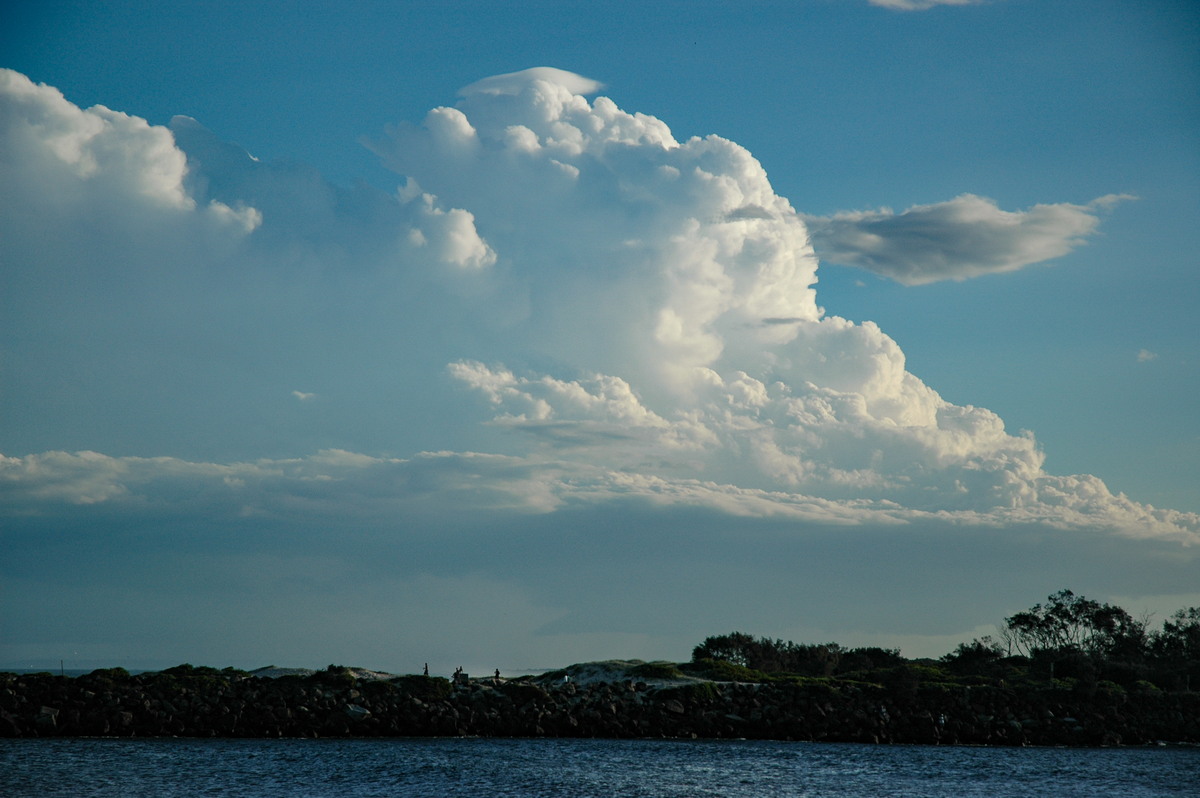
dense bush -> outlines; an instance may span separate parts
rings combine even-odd
[[[770,673],[783,672],[817,676],[829,676],[835,673],[845,650],[837,643],[809,645],[765,638],[756,638],[744,633],[734,632],[730,634],[710,637],[693,650],[692,661],[697,662],[705,659],[722,660],[754,670]]]

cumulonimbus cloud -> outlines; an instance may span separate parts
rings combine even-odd
[[[808,215],[804,217],[820,257],[825,261],[862,268],[906,285],[919,285],[945,280],[963,280],[989,274],[1012,271],[1063,256],[1084,243],[1099,225],[1098,211],[1133,197],[1126,195],[1106,195],[1083,205],[1065,203],[1039,204],[1023,211],[1002,211],[993,200],[966,193],[950,201],[915,206],[897,214],[888,208],[872,211],[850,211],[822,217]]]
[[[487,654],[561,664],[567,657],[604,656],[644,634],[677,642],[752,617],[786,630],[800,605],[829,604],[845,623],[950,634],[977,625],[997,594],[1063,578],[1063,562],[1110,582],[1118,558],[1122,590],[1190,590],[1200,517],[1136,504],[1093,477],[1048,475],[1037,441],[984,408],[949,403],[908,369],[902,348],[877,325],[830,315],[816,301],[817,252],[831,233],[774,192],[762,165],[740,145],[716,136],[677,139],[660,119],[623,110],[588,79],[549,69],[487,79],[416,124],[400,124],[369,145],[397,175],[397,189],[338,188],[304,165],[261,162],[184,116],[163,127],[105,109],[79,109],[52,88],[0,72],[0,325],[4,416],[22,420],[0,430],[0,519],[8,545],[0,574],[13,588],[4,621],[22,641],[84,639],[116,618],[162,608],[153,643],[174,657],[204,631],[194,607],[203,602],[242,658],[337,649],[384,657],[397,634],[430,648],[453,636],[477,644],[476,606],[510,614]],[[838,235],[922,226],[959,259],[987,267],[1061,249],[1092,232],[1098,203],[1006,215],[985,200],[963,198],[898,216],[845,220]],[[939,622],[891,606],[890,596],[926,592],[935,577],[986,608]],[[80,610],[48,616],[38,601],[56,595]],[[963,270],[912,264],[906,280]],[[963,243],[972,229],[986,245],[981,255]]]
[[[215,213],[230,229],[172,230],[116,238],[128,280],[188,287],[168,292],[172,317],[155,317],[159,335],[178,319],[203,319],[174,333],[178,340],[210,341],[239,314],[251,313],[269,333],[269,346],[245,350],[241,373],[230,375],[248,395],[322,396],[321,411],[303,417],[327,440],[338,436],[340,385],[313,379],[313,352],[329,348],[326,366],[346,376],[390,369],[397,385],[416,384],[438,404],[437,391],[474,390],[492,418],[486,446],[672,481],[696,479],[779,496],[788,492],[838,501],[888,502],[919,512],[1067,512],[1078,488],[1078,505],[1128,515],[1118,499],[1086,482],[1050,478],[1033,435],[1008,433],[1001,419],[984,408],[952,405],[907,370],[903,351],[879,326],[828,315],[815,301],[817,261],[808,236],[838,257],[913,283],[1018,267],[1065,251],[1094,229],[1105,197],[1086,206],[1042,205],[1014,214],[972,195],[907,211],[804,217],[773,190],[761,164],[734,142],[714,136],[677,141],[662,120],[622,110],[609,97],[585,98],[601,84],[561,70],[540,68],[484,80],[465,89],[457,106],[434,108],[420,125],[400,125],[369,145],[402,179],[396,194],[337,189],[303,166],[261,163],[183,116],[167,130],[101,108],[82,112],[53,90],[6,72],[6,151],[14,177],[5,192],[8,202],[75,197],[77,206],[42,215],[65,230],[80,225],[93,206],[140,220],[134,209],[151,200],[185,221]],[[86,271],[105,268],[86,247],[48,255],[42,241],[15,227],[7,232],[13,269],[29,272],[48,257]],[[119,372],[149,331],[136,326],[146,310],[129,305],[133,335],[103,354]],[[270,385],[266,362],[303,364],[309,391]],[[376,352],[341,332],[348,325],[387,342],[388,365],[369,360]],[[173,272],[140,278],[141,266],[166,252],[186,253]],[[461,420],[449,414],[426,422],[428,439],[459,432]],[[157,368],[160,395],[195,393],[171,371]],[[110,181],[103,195],[80,194],[99,179]],[[95,390],[93,404],[126,395]],[[51,317],[63,310],[26,297]],[[448,329],[436,338],[425,336],[432,322]],[[74,188],[47,191],[48,179]],[[226,266],[211,274],[215,251]],[[234,393],[229,413],[242,412]]]

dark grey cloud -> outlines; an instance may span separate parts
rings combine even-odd
[[[844,212],[828,216],[804,216],[819,256],[826,262],[862,268],[906,285],[917,285],[946,280],[962,280],[994,273],[1008,272],[1063,256],[1086,242],[1099,226],[1099,211],[1130,197],[1115,195],[1104,196],[1084,205],[1065,203],[1036,205],[1026,211],[1002,211],[992,200],[967,193],[947,202],[916,206],[897,214],[889,209]]]

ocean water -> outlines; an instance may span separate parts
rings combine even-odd
[[[0,739],[0,794],[6,798],[30,796],[252,796],[262,798],[277,796],[427,796],[431,798],[512,796],[558,798],[665,798],[777,796],[936,797],[1139,798],[1154,796],[1200,796],[1200,749],[1171,747],[1140,749],[1040,749],[883,746],[752,741],[688,741],[519,739],[252,740],[134,739]]]

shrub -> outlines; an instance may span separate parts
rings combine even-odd
[[[643,679],[678,679],[684,676],[676,664],[664,661],[655,661],[637,665],[630,670],[631,676]]]
[[[816,676],[831,675],[838,666],[840,658],[845,651],[841,646],[835,643],[813,645],[799,644],[778,639],[756,638],[742,632],[734,632],[729,634],[710,637],[693,649],[692,662],[698,662],[708,659],[724,661],[737,665],[769,673],[797,673]]]
[[[320,683],[337,687],[346,687],[356,685],[357,679],[351,669],[345,666],[335,665],[331,664],[325,670],[315,672],[310,678]]]
[[[680,669],[687,674],[716,681],[755,683],[767,682],[771,677],[762,672],[723,660],[703,659],[695,662],[681,665]]]
[[[853,684],[861,687],[861,683],[841,679],[826,677],[814,677],[795,675],[790,675],[776,679],[774,683],[791,685],[801,689],[811,697],[831,697],[840,693],[840,684],[848,685]]]
[[[206,677],[247,675],[247,672],[232,668],[219,669],[208,666],[195,666],[185,663],[164,670],[159,673],[182,677]]]

